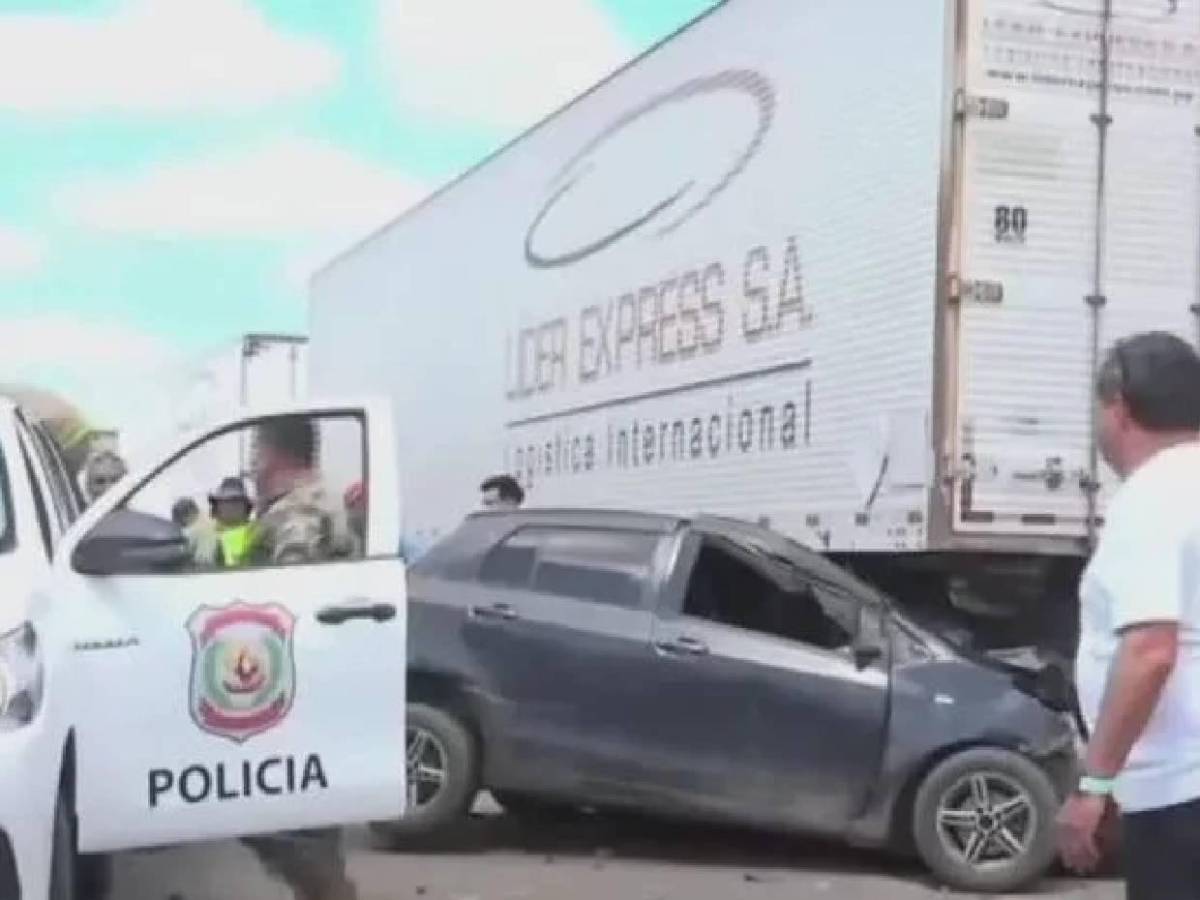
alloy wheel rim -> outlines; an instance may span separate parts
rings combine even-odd
[[[431,804],[441,792],[446,782],[446,751],[438,737],[426,729],[409,727],[407,731],[406,776],[407,806],[409,811],[419,810]]]
[[[951,856],[977,869],[984,869],[1008,866],[1028,853],[1039,825],[1037,808],[1030,793],[1011,777],[997,772],[977,771],[962,777],[943,793],[937,807],[936,827],[939,840]]]

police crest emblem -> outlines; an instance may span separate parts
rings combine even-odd
[[[192,718],[203,731],[240,743],[269,730],[284,720],[291,709],[295,694],[294,630],[295,616],[278,604],[254,604],[235,602],[222,607],[202,606],[190,616],[187,623],[193,646],[189,705]]]

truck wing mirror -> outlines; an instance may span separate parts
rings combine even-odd
[[[171,521],[125,509],[117,509],[108,514],[78,544],[72,556],[72,567],[82,574],[98,576],[125,574],[146,574],[175,571],[185,568],[191,562],[192,556],[189,544],[181,528]]]

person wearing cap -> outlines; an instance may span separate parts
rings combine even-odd
[[[240,477],[228,477],[223,479],[216,491],[209,495],[210,514],[215,526],[220,555],[221,564],[226,567],[235,567],[245,564],[253,549],[255,532],[251,517],[253,504]]]

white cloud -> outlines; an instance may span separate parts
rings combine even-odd
[[[380,0],[379,54],[392,79],[398,101],[406,108],[508,128],[531,125],[598,81],[628,59],[632,51],[597,4],[591,0]]]
[[[109,320],[90,319],[64,313],[56,313],[0,319],[0,331],[4,336],[4,347],[0,354],[0,382],[24,382],[56,390],[83,409],[100,427],[117,427],[136,440],[143,440],[160,428],[166,411],[155,375],[175,360],[180,350],[168,340]]]
[[[388,220],[425,195],[425,189],[414,181],[327,142],[304,138],[282,138],[258,146],[160,165],[125,179],[109,179],[64,185],[54,196],[55,210],[74,221],[100,230],[170,237],[217,237],[313,240],[344,234],[357,235]]]
[[[340,58],[320,41],[276,30],[247,0],[127,0],[113,15],[95,16],[38,13],[0,15],[0,110],[36,114],[65,115],[87,113],[160,113],[252,110],[273,102],[307,96],[336,82],[340,72]]]
[[[136,372],[147,366],[157,365],[169,357],[171,346],[167,341],[144,332],[107,321],[91,320],[63,313],[54,313],[4,319],[1,326],[5,338],[3,351],[0,355],[0,370],[9,375],[36,374],[41,367],[72,370],[83,372],[99,367],[114,371]]]
[[[40,268],[45,260],[47,251],[44,241],[34,235],[0,224],[0,275],[23,273]]]

